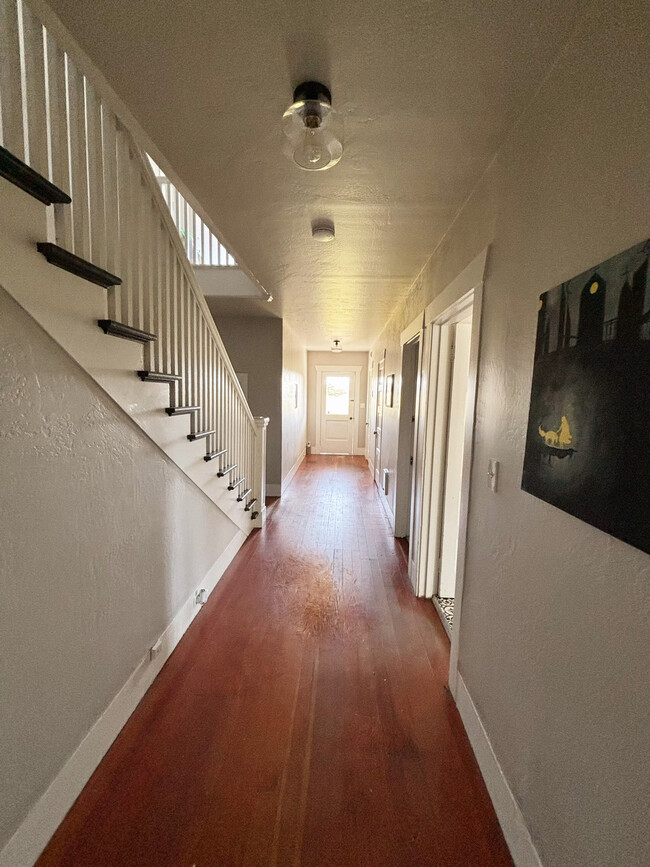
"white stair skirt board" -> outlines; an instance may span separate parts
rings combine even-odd
[[[196,590],[203,588],[210,594],[248,536],[240,530],[189,596],[158,640],[161,644],[160,654],[152,661],[148,651],[125,684],[93,726],[45,792],[33,807],[0,854],[0,867],[32,867],[119,733],[139,703],[199,611],[201,606],[194,603]]]
[[[281,488],[281,494],[284,494],[291,482],[301,464],[305,458],[306,454],[306,450],[303,450],[294,464],[285,477],[282,481]]]
[[[526,822],[500,766],[480,717],[460,672],[457,677],[457,685],[455,699],[463,724],[468,736],[512,857],[516,867],[544,867],[530,835]]]

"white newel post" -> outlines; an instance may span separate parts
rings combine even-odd
[[[258,513],[258,517],[254,521],[254,527],[262,527],[265,521],[266,511],[265,499],[266,495],[266,430],[270,419],[266,417],[255,417],[255,429],[256,435],[255,440],[253,496],[257,498],[257,502],[254,508]]]

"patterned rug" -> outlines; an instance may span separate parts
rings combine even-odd
[[[436,596],[436,599],[448,623],[450,628],[453,628],[454,600],[454,598],[440,597]]]

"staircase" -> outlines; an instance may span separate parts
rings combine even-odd
[[[33,9],[21,0],[0,0],[0,31],[4,35],[0,57],[0,176],[15,187],[14,195],[2,181],[5,204],[13,211],[0,277],[5,287],[235,523],[246,534],[264,521],[266,419],[253,418],[198,282],[186,247],[163,196],[155,169],[127,121],[112,107],[119,102],[51,13],[35,0]],[[9,196],[32,196],[34,207],[15,199]],[[134,381],[143,389],[152,389],[147,396],[135,394]],[[217,257],[229,255],[217,240]],[[117,350],[117,341],[127,341],[129,349]],[[108,341],[104,350],[97,341]]]

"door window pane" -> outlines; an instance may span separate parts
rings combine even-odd
[[[350,393],[350,376],[336,376],[328,375],[326,378],[326,415],[349,415]]]

